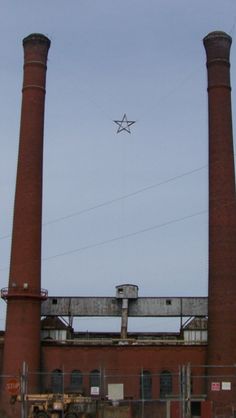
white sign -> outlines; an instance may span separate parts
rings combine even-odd
[[[124,386],[121,382],[121,384],[108,384],[108,399],[111,400],[115,401],[118,400],[123,400],[124,398]]]
[[[222,382],[222,390],[231,390],[231,382]]]
[[[100,390],[99,389],[101,388],[97,387],[91,387],[90,392],[91,395],[99,395]]]

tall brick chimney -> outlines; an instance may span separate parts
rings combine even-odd
[[[209,284],[208,307],[208,365],[221,366],[217,368],[212,367],[208,369],[208,375],[225,375],[224,380],[230,381],[227,377],[232,373],[232,369],[225,367],[236,363],[236,235],[236,207],[234,162],[231,103],[230,68],[229,56],[232,39],[226,33],[217,31],[209,34],[203,39],[207,57],[209,113]],[[232,391],[221,391],[221,399],[232,399]],[[218,394],[211,390],[209,378],[208,395],[209,399],[216,399]]]
[[[11,256],[9,282],[8,288],[2,290],[2,296],[7,302],[6,330],[4,346],[3,375],[17,375],[21,369],[24,361],[27,365],[30,374],[40,370],[40,318],[41,300],[47,296],[47,292],[41,290],[41,233],[42,211],[42,181],[43,147],[44,113],[47,54],[50,46],[50,40],[42,34],[35,33],[30,35],[23,40],[24,54],[24,77],[23,81],[21,119],[19,149],[15,199]],[[33,374],[29,378],[28,392],[37,390],[37,376]]]

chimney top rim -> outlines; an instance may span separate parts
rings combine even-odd
[[[227,32],[221,31],[214,31],[209,33],[204,37],[203,41],[204,39],[204,41],[218,38],[223,38],[228,39],[231,43],[232,39],[231,36],[226,33]]]
[[[31,42],[40,42],[48,44],[50,47],[51,42],[49,38],[44,35],[40,33],[32,33],[23,39],[23,47],[26,43]]]

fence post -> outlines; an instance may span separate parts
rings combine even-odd
[[[28,378],[28,368],[26,362],[24,361],[22,365],[22,372],[20,377],[21,385],[21,401],[22,399],[21,406],[21,418],[27,418],[27,399],[26,401]]]
[[[189,362],[186,367],[186,418],[191,418],[191,367]]]

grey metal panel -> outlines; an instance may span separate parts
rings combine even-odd
[[[121,316],[121,305],[122,301],[118,304],[116,299],[111,297],[49,297],[46,301],[42,303],[41,314],[43,315],[70,316],[70,315],[75,316]]]
[[[129,302],[129,316],[165,317],[184,316],[207,316],[207,298],[188,297],[182,298],[173,297],[161,298],[149,297],[147,298],[139,298],[138,300]]]
[[[142,297],[135,300],[129,300],[129,317],[163,317],[194,316],[206,316],[208,312],[208,301],[207,297],[163,297],[159,298],[153,297]],[[121,316],[121,307],[122,301],[112,297],[51,297],[42,303],[41,314],[44,316],[49,315],[54,316],[99,316],[114,316],[112,317]]]

